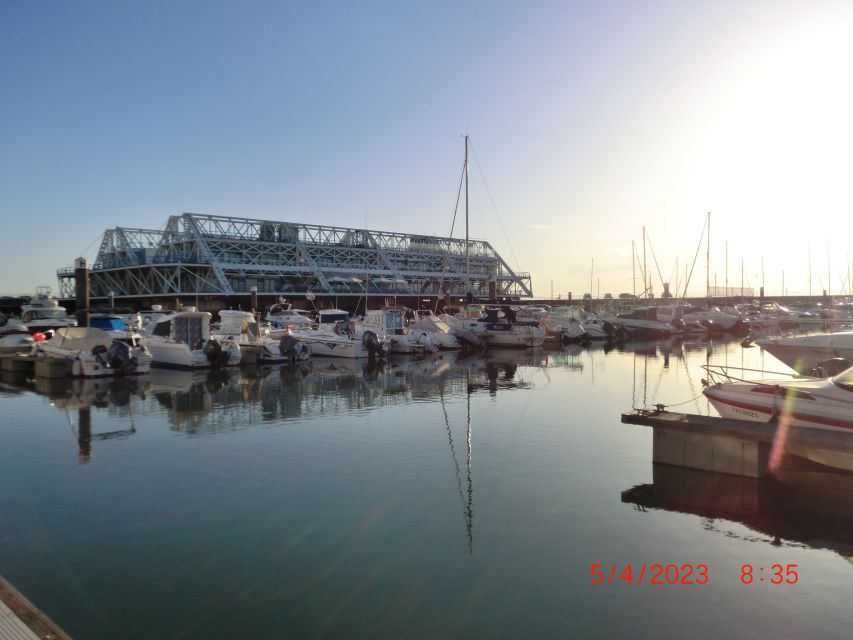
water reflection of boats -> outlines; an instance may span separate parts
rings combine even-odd
[[[718,519],[741,524],[767,537],[739,536],[754,541],[776,545],[793,544],[833,550],[846,558],[853,556],[853,503],[848,499],[853,491],[853,475],[816,467],[807,462],[795,461],[783,466],[774,478],[757,479],[657,464],[653,464],[653,483],[638,485],[622,492],[622,502],[634,504],[644,510],[657,509],[696,515],[706,520],[705,529],[722,531],[728,538],[738,534],[724,530]]]

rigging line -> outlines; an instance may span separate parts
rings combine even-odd
[[[500,215],[482,169],[477,155],[472,144],[469,139],[469,144],[480,176],[482,180],[503,234],[514,260],[516,269],[519,269],[520,264],[507,234]]]
[[[701,248],[702,241],[704,237],[708,221],[707,215],[702,230],[694,259],[686,282],[684,286],[684,292],[682,296],[682,300],[686,299],[687,288],[692,277],[693,270],[695,266],[699,251]]]
[[[660,269],[658,265],[653,247],[651,241],[649,237],[648,231],[646,231],[646,236],[653,258],[661,283],[661,286],[663,289],[664,283]]]
[[[461,172],[459,184],[456,201],[453,214],[452,223],[449,235],[452,239],[455,226],[455,222],[458,211],[460,201],[461,197],[461,193],[464,181],[465,171],[464,162],[463,167]]]
[[[79,254],[79,256],[88,257],[89,253],[93,247],[98,241],[102,239],[103,234],[98,234],[90,244]]]

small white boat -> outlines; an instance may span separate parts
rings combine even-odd
[[[677,331],[671,321],[658,319],[657,307],[644,307],[635,309],[630,312],[618,314],[613,321],[613,324],[620,326],[630,333],[640,335],[657,337],[658,336],[668,336]]]
[[[319,312],[319,323],[291,329],[290,335],[308,345],[314,356],[353,358],[383,358],[387,354],[389,343],[385,335],[366,329],[356,336],[356,325],[347,312],[337,309],[326,309]]]
[[[38,342],[32,352],[36,357],[59,358],[71,360],[71,375],[75,377],[94,377],[143,374],[150,370],[152,358],[147,349],[143,346],[116,340],[106,331],[96,328],[74,327],[65,327],[56,330],[52,339]]]
[[[581,325],[585,332],[586,336],[589,340],[609,340],[613,338],[616,332],[616,328],[613,324],[594,313],[590,312],[584,315],[581,320]]]
[[[44,339],[44,336],[33,336],[23,324],[16,324],[11,326],[7,325],[0,329],[0,354],[16,354],[29,353],[36,344],[36,338]]]
[[[852,433],[853,427],[853,368],[849,368],[836,376],[823,379],[798,377],[792,374],[785,379],[785,374],[776,374],[779,378],[752,381],[739,376],[743,370],[731,367],[704,365],[704,369],[710,374],[703,392],[722,417],[766,423],[775,418],[795,427],[807,427]]]
[[[540,325],[546,332],[546,342],[556,342],[561,345],[571,342],[578,342],[587,339],[587,332],[581,323],[582,308],[571,306],[556,306],[551,308],[545,316],[541,317]]]
[[[420,330],[428,332],[432,340],[436,342],[441,350],[454,350],[461,349],[462,345],[454,333],[452,328],[445,322],[436,316],[428,312],[424,312],[418,319],[416,326]]]
[[[430,338],[427,332],[419,329],[409,330],[404,326],[403,310],[396,308],[384,308],[386,309],[368,310],[365,315],[360,321],[356,321],[356,335],[360,337],[365,332],[372,332],[377,335],[386,335],[389,341],[391,353],[399,354],[422,355],[427,351],[433,352],[438,350],[438,343]]]
[[[240,348],[236,341],[229,339],[221,342],[213,338],[210,333],[210,313],[197,311],[182,311],[166,315],[154,321],[144,339],[144,343],[150,351],[156,365],[191,369],[239,365],[241,358]]]
[[[245,354],[252,353],[254,363],[261,364],[273,364],[308,360],[311,355],[310,348],[303,344],[298,340],[289,335],[283,336],[277,340],[265,335],[251,312],[238,310],[223,310],[219,312],[220,320],[219,326],[211,333],[212,337],[221,343],[235,341],[240,347],[244,363],[246,363]]]

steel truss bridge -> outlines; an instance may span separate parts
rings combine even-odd
[[[469,290],[477,297],[533,297],[529,273],[514,272],[486,240],[468,240],[469,275],[466,279],[466,241],[462,239],[318,225],[187,213],[170,216],[164,230],[121,227],[105,230],[95,263],[90,266],[90,295],[94,298],[136,298],[249,295],[255,286],[259,295],[294,296],[438,296],[441,291],[449,298],[466,296]],[[74,268],[57,270],[60,297],[73,298],[75,294]]]

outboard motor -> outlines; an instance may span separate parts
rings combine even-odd
[[[203,350],[210,364],[215,367],[219,367],[226,366],[228,362],[228,354],[223,351],[220,343],[214,339],[210,338],[205,344]]]
[[[107,347],[101,344],[98,344],[93,347],[91,351],[92,355],[103,365],[106,365],[107,361],[106,359],[106,355],[108,351]]]
[[[385,356],[385,351],[383,346],[378,339],[377,335],[371,331],[365,331],[362,338],[363,344],[367,347],[368,351],[369,359],[373,359],[377,357],[382,358]]]
[[[132,372],[138,364],[138,360],[131,355],[131,347],[125,343],[115,340],[106,352],[107,365],[119,375],[124,375]]]
[[[610,322],[605,320],[602,325],[603,329],[608,336],[612,337],[617,334],[617,328]]]
[[[307,360],[310,356],[310,348],[291,335],[283,335],[279,342],[279,350],[283,356],[288,356],[291,363]]]

